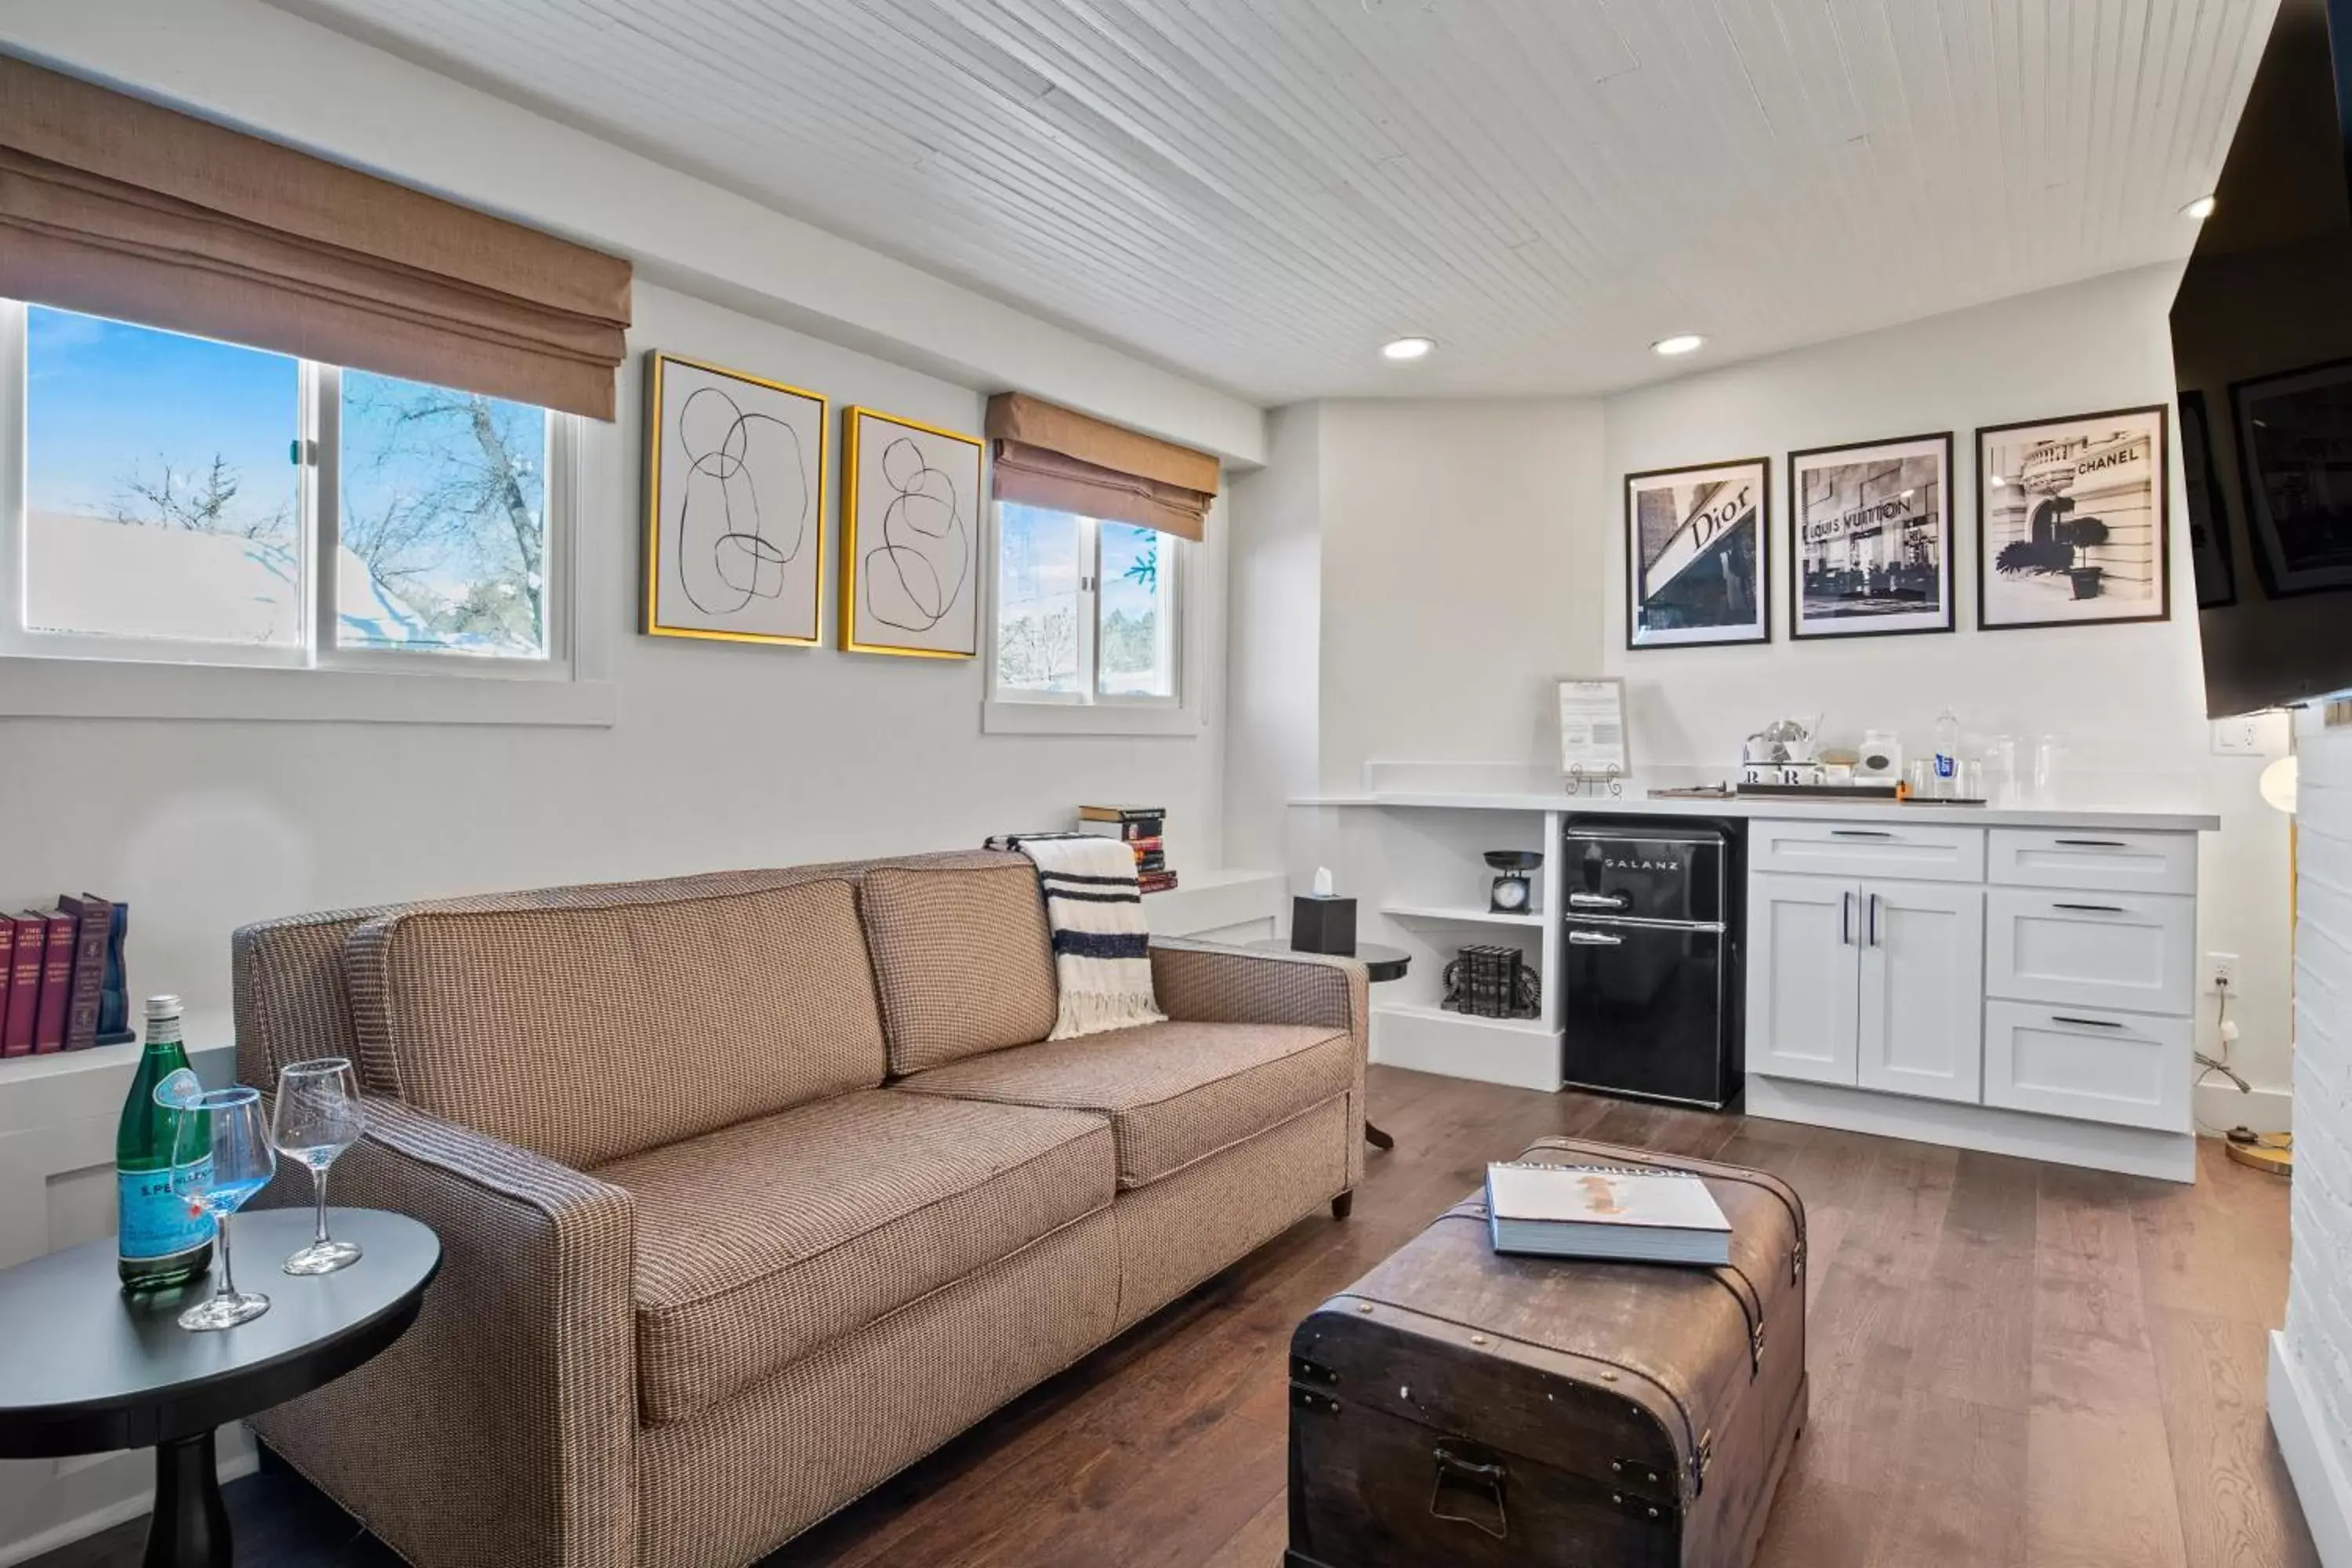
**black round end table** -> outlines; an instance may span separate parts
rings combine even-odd
[[[331,1232],[363,1247],[360,1260],[333,1274],[299,1279],[279,1272],[279,1262],[312,1238],[313,1210],[305,1206],[244,1213],[230,1221],[245,1288],[270,1297],[267,1314],[230,1329],[196,1333],[177,1327],[177,1312],[212,1289],[210,1275],[180,1290],[131,1299],[121,1292],[112,1237],[54,1253],[0,1272],[0,1458],[54,1458],[140,1447],[156,1448],[156,1495],[144,1558],[145,1568],[230,1568],[229,1528],[215,1465],[215,1429],[319,1387],[380,1353],[413,1323],[442,1254],[432,1229],[407,1216],[375,1210],[330,1208]]]
[[[1310,955],[1349,957],[1366,965],[1370,981],[1375,984],[1401,979],[1407,974],[1412,954],[1406,950],[1377,943],[1359,942],[1353,953],[1342,955]],[[1384,1152],[1394,1148],[1394,1137],[1366,1120],[1364,1130],[1365,1142]],[[1265,951],[1297,952],[1286,937],[1252,942],[1248,946]]]

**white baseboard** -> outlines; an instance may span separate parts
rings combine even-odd
[[[2297,1361],[2282,1332],[2271,1332],[2266,1384],[2271,1423],[2324,1568],[2352,1568],[2352,1479],[2348,1479],[2336,1449],[2326,1437],[2326,1426]]]
[[[2292,1094],[2285,1089],[2257,1088],[2250,1093],[2240,1093],[2228,1080],[2214,1077],[2197,1088],[2194,1100],[2195,1115],[2205,1124],[2223,1131],[2241,1124],[2256,1132],[2286,1132],[2292,1131]]]
[[[2195,1181],[2197,1158],[2194,1136],[2026,1113],[2000,1108],[1866,1091],[1839,1086],[1757,1076],[1752,1070],[1746,1079],[1745,1112],[1754,1116],[2186,1183]]]
[[[139,1456],[149,1484],[142,1489],[75,1517],[51,1524],[29,1535],[0,1542],[0,1568],[10,1568],[152,1511],[152,1460],[143,1454]],[[239,1427],[235,1440],[226,1427],[217,1437],[216,1474],[223,1485],[257,1471],[258,1461],[257,1447]]]

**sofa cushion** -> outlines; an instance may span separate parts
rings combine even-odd
[[[949,869],[877,868],[864,875],[861,904],[875,964],[893,1073],[913,1073],[969,1056],[1045,1039],[1055,1025],[1058,998],[1047,928],[1034,869],[1025,861],[982,868]]]
[[[1166,1022],[1004,1050],[921,1073],[895,1086],[903,1090],[1013,1104],[1090,1110],[1109,1115],[1117,1142],[1119,1186],[1139,1187],[1280,1123],[1351,1088],[1357,1047],[1348,1032],[1324,1026]]]
[[[594,1174],[633,1194],[635,1240],[634,1282],[640,1408],[649,1425],[680,1420],[776,1372],[821,1345],[1112,1203],[1115,1188],[1113,1138],[1103,1119],[1083,1113],[958,1100],[884,1090],[861,1091],[735,1126],[600,1167]]]
[[[352,932],[344,953],[354,1032],[388,1089],[422,1110],[579,1168],[882,1081],[887,1063],[872,976],[850,879],[832,879],[750,891],[688,896],[616,887],[478,908],[415,908],[369,920]]]

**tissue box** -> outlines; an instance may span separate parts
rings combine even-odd
[[[1356,900],[1349,898],[1306,895],[1295,896],[1290,946],[1295,951],[1351,957],[1356,950]]]

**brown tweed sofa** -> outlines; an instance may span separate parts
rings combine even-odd
[[[1057,1001],[1044,915],[1027,861],[978,852],[590,887],[297,917],[243,928],[234,942],[239,1072],[266,1087],[285,1060],[349,1053],[370,1096],[368,1133],[334,1167],[333,1198],[417,1215],[440,1233],[446,1261],[413,1330],[383,1357],[254,1423],[270,1447],[419,1564],[614,1568],[743,1563],[767,1552],[1329,1201],[1339,1213],[1360,1174],[1367,987],[1358,964],[1156,942],[1151,965],[1167,1024],[1046,1044]]]

